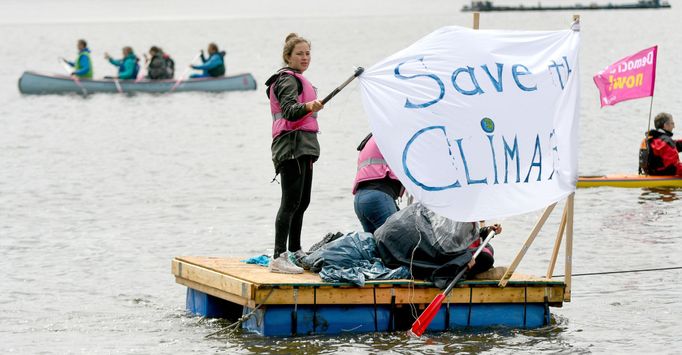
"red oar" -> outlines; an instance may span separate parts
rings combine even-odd
[[[468,269],[467,269],[466,265],[456,276],[453,280],[442,293],[437,295],[434,299],[413,324],[411,329],[407,332],[419,337],[424,333],[435,316],[438,312],[444,300],[452,290],[457,283]],[[475,259],[494,236],[496,232],[491,231],[475,252],[472,259]]]

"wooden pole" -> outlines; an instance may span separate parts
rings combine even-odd
[[[524,256],[530,246],[546,221],[549,216],[556,205],[556,202],[547,207],[544,212],[534,227],[526,241],[516,256],[514,260],[500,280],[498,286],[505,287],[509,279]]]
[[[564,301],[570,302],[571,294],[571,285],[572,263],[573,230],[574,204],[574,193],[571,193],[568,198],[566,208],[568,210],[567,214],[566,225],[566,240],[565,247],[566,245],[565,260],[565,282]]]
[[[480,13],[478,12],[473,12],[473,29],[478,31],[479,27]]]
[[[566,225],[567,215],[568,209],[567,205],[569,204],[567,199],[563,212],[562,217],[555,242],[551,258],[546,275],[546,279],[551,279],[557,259],[562,240]]]

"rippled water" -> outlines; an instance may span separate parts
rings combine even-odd
[[[356,1],[321,4],[305,0],[299,9],[270,0],[237,5],[210,0],[208,12],[178,1],[123,2],[72,0],[62,2],[5,0],[1,6],[0,86],[0,269],[0,352],[35,353],[256,353],[386,353],[676,353],[682,342],[680,271],[574,277],[571,302],[554,311],[554,325],[534,330],[495,328],[450,332],[415,341],[400,333],[266,339],[248,334],[204,338],[226,324],[190,315],[184,311],[184,288],[174,283],[169,261],[177,255],[251,256],[273,247],[273,223],[280,195],[270,160],[270,120],[262,83],[278,67],[282,40],[292,30],[313,41],[313,63],[307,75],[323,93],[329,92],[352,73],[353,65],[369,66],[442,25],[471,26],[471,14],[460,13],[458,2]],[[611,62],[657,43],[660,47],[654,113],[666,109],[679,117],[682,107],[679,68],[682,64],[681,7],[663,11],[599,11],[582,13],[580,173],[584,175],[635,172],[637,147],[648,120],[649,99],[639,99],[601,110],[591,75]],[[210,40],[228,49],[228,72],[252,72],[261,86],[257,91],[219,94],[181,93],[170,95],[113,95],[28,97],[19,94],[15,83],[24,69],[59,72],[58,56],[74,57],[75,38],[88,38],[93,54],[96,76],[111,75],[114,69],[102,59],[103,52],[117,53],[124,44],[140,50],[156,43],[175,56],[180,69]],[[682,190],[595,188],[576,191],[573,272],[578,273],[681,266]],[[355,170],[356,144],[369,130],[355,83],[332,100],[321,114],[322,157],[316,165],[312,203],[304,221],[303,247],[310,246],[327,232],[361,229],[353,211],[350,186]],[[570,24],[571,12],[482,14],[481,28],[530,29],[564,29]],[[495,240],[498,266],[510,263],[540,213],[504,219],[505,233]],[[553,216],[518,269],[522,273],[545,274],[559,217]],[[123,21],[131,7],[134,21]],[[564,273],[561,261],[556,273]]]

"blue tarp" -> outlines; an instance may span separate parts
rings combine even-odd
[[[409,269],[403,266],[391,270],[385,266],[379,257],[376,244],[372,234],[364,232],[352,232],[323,246],[301,260],[304,266],[314,272],[318,272],[324,282],[348,282],[362,287],[366,280],[410,278]]]
[[[256,256],[243,260],[240,261],[249,264],[255,264],[267,267],[269,265],[270,259],[267,255],[258,255],[260,256]]]

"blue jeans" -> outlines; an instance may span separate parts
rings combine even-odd
[[[397,205],[391,196],[381,191],[370,189],[361,189],[357,191],[354,200],[354,206],[355,212],[361,223],[365,232],[374,233],[390,216],[398,211]]]

